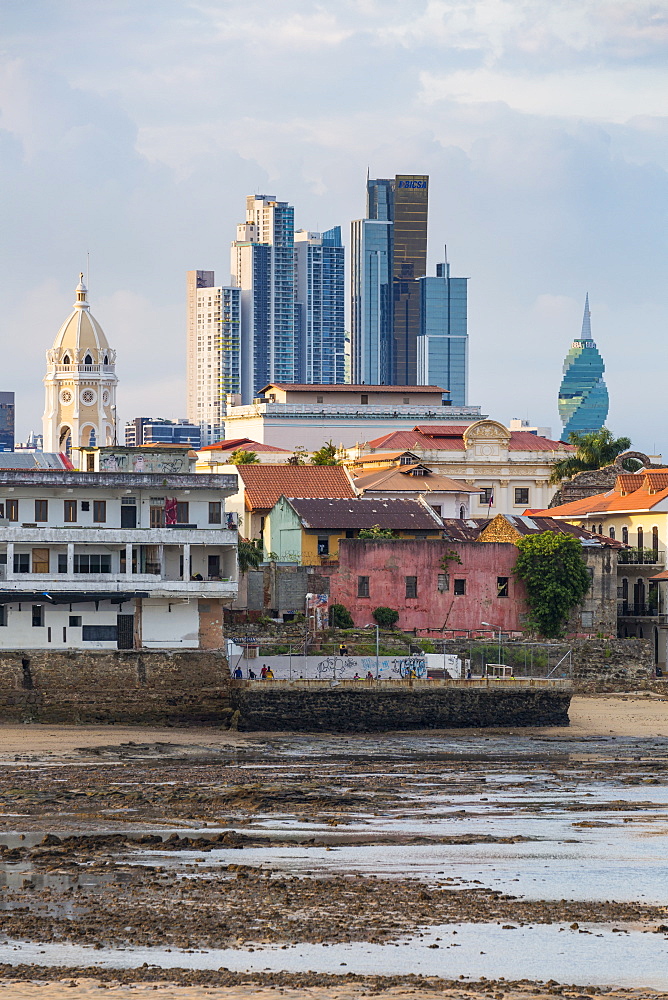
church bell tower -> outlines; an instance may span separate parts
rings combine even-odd
[[[103,330],[91,313],[81,272],[73,311],[60,328],[51,349],[46,352],[47,370],[44,380],[45,390],[45,409],[43,419],[44,451],[69,454],[81,448],[116,444],[116,388],[118,380],[115,371],[116,352],[110,348]]]

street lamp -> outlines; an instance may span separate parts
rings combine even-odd
[[[498,639],[498,665],[501,665],[501,626],[495,626],[490,623],[482,621],[481,625],[491,628],[492,630],[497,629]]]
[[[375,624],[369,624],[363,627],[366,628],[375,628],[376,632],[376,680],[380,679],[379,678],[379,626],[376,622]]]

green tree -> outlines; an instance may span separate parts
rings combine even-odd
[[[292,455],[287,460],[287,464],[294,465],[305,465],[309,453],[303,445],[296,446]]]
[[[254,542],[240,539],[238,543],[238,562],[240,573],[245,573],[250,569],[257,569],[263,560],[263,549],[257,546]]]
[[[259,459],[256,453],[252,451],[248,451],[241,449],[235,449],[230,456],[230,464],[239,465],[259,464]]]
[[[517,543],[519,554],[513,572],[525,585],[529,610],[529,624],[542,636],[548,638],[558,638],[562,636],[566,622],[572,610],[582,601],[590,586],[590,577],[583,558],[580,542],[573,536],[548,531],[537,534],[524,536]]]
[[[335,628],[354,628],[354,621],[347,608],[341,604],[333,604],[330,609],[331,626]]]
[[[320,449],[312,453],[311,458],[311,463],[315,465],[324,466],[342,465],[342,461],[339,455],[339,451],[330,439]]]
[[[377,524],[369,528],[360,530],[358,536],[361,539],[370,539],[374,540],[393,539],[396,537],[391,529],[383,529]]]
[[[391,628],[395,625],[399,618],[399,613],[397,610],[384,606],[379,606],[372,611],[372,616],[378,625],[381,627]]]
[[[551,474],[550,483],[556,484],[567,478],[571,478],[582,471],[599,469],[613,463],[618,455],[630,448],[631,440],[627,437],[614,438],[610,430],[603,428],[599,431],[585,433],[571,432],[568,442],[576,447],[576,453],[556,463]],[[636,459],[626,459],[622,464],[627,471],[635,471],[639,466]]]

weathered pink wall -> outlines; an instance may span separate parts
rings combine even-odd
[[[484,621],[507,631],[521,630],[520,616],[526,612],[524,586],[511,575],[519,550],[511,543],[456,543],[438,540],[401,540],[389,542],[354,540],[341,540],[338,567],[332,567],[330,581],[330,602],[343,604],[350,612],[357,626],[373,623],[372,610],[380,605],[399,610],[398,626],[405,629],[478,629]],[[417,599],[407,599],[404,577],[417,576]],[[370,598],[357,597],[358,576],[369,576]],[[497,597],[497,579],[500,575],[509,577],[509,598]],[[466,579],[466,595],[454,596],[454,578]],[[445,572],[449,575],[449,591],[439,592],[438,575]],[[441,564],[445,554],[455,551],[460,557],[461,565],[450,560],[445,570]]]

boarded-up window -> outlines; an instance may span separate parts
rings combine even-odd
[[[449,591],[449,575],[445,573],[439,573],[438,576],[438,592],[445,592]]]
[[[369,576],[358,576],[358,597],[369,597]]]
[[[48,500],[35,500],[35,522],[44,522],[48,520]]]
[[[49,548],[32,548],[32,572],[35,573],[48,574],[49,570]]]
[[[405,576],[405,597],[408,599],[413,599],[417,598],[417,576]]]
[[[586,612],[582,611],[581,614],[581,621],[582,627],[588,629],[593,627],[593,612],[590,611]]]
[[[117,625],[84,625],[82,628],[82,641],[117,641]]]

